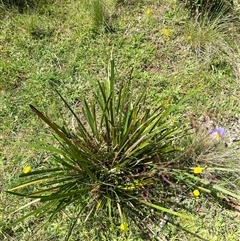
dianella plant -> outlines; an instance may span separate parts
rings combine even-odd
[[[116,81],[114,70],[114,60],[111,59],[108,70],[108,77],[103,81],[98,81],[94,88],[92,100],[83,97],[81,110],[73,110],[63,96],[56,90],[59,96],[75,120],[76,126],[72,128],[58,125],[32,105],[29,106],[35,114],[49,126],[56,141],[55,144],[35,140],[34,144],[27,145],[49,153],[49,163],[37,170],[27,166],[19,177],[23,179],[20,184],[8,190],[8,193],[17,195],[21,198],[29,198],[30,202],[21,208],[31,206],[34,202],[35,208],[26,215],[10,225],[14,225],[22,221],[30,216],[41,217],[45,216],[50,221],[62,212],[70,209],[71,220],[66,238],[68,240],[75,227],[81,226],[78,222],[85,223],[100,216],[110,230],[116,227],[127,235],[131,226],[137,227],[142,230],[146,228],[143,220],[149,217],[156,219],[166,214],[184,218],[188,218],[183,209],[172,209],[175,199],[171,199],[176,195],[176,186],[173,182],[179,174],[176,170],[181,170],[183,166],[177,161],[171,160],[172,153],[182,151],[177,145],[177,139],[182,133],[182,129],[171,118],[173,111],[184,103],[185,99],[174,105],[167,100],[159,103],[159,106],[146,107],[147,89],[138,89],[130,76],[128,80],[120,83]]]
[[[74,131],[66,127],[60,127],[48,118],[35,107],[30,105],[33,112],[50,127],[57,141],[56,145],[36,142],[33,146],[51,153],[53,163],[52,168],[43,168],[31,171],[28,166],[20,177],[28,179],[17,186],[7,191],[9,193],[32,199],[42,204],[36,209],[16,222],[21,221],[31,215],[41,215],[45,212],[49,214],[49,221],[62,210],[71,205],[76,208],[69,231],[68,238],[79,216],[85,214],[85,222],[92,216],[96,216],[100,212],[105,213],[111,227],[119,224],[121,229],[127,234],[130,220],[135,218],[136,214],[144,215],[140,209],[142,205],[155,210],[165,212],[182,217],[186,217],[186,215],[172,210],[167,207],[160,205],[160,199],[154,200],[152,192],[159,182],[161,175],[165,176],[164,160],[162,156],[180,149],[173,145],[173,139],[180,130],[169,121],[169,115],[177,106],[165,102],[156,107],[146,108],[144,105],[147,87],[138,94],[131,77],[124,83],[116,83],[114,72],[114,61],[111,59],[108,74],[106,81],[98,82],[91,101],[83,98],[81,115],[77,115],[57,90],[58,94],[75,119],[77,124]]]

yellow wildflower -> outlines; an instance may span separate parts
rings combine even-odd
[[[203,170],[203,168],[199,166],[195,167],[193,170],[194,174],[201,174]]]
[[[196,189],[193,191],[193,195],[196,197],[199,197],[200,195],[200,193],[198,189]]]
[[[150,15],[151,11],[149,8],[146,10],[146,14],[149,15]]]
[[[128,226],[126,222],[125,223],[121,223],[120,228],[121,230],[126,232],[128,228]]]
[[[23,169],[23,173],[26,174],[30,172],[31,170],[31,166],[27,166]]]

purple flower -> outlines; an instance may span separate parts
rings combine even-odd
[[[216,128],[210,131],[210,137],[213,139],[217,139],[217,140],[221,138],[221,137],[225,135],[225,131],[224,128],[216,126]]]

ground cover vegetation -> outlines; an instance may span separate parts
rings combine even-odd
[[[239,162],[239,86],[240,75],[239,50],[239,1],[213,1],[163,1],[106,1],[4,1],[0,2],[0,51],[1,55],[0,66],[1,79],[0,86],[0,127],[1,153],[0,160],[1,176],[0,213],[1,239],[6,240],[201,240],[239,240],[239,201],[240,197]]]

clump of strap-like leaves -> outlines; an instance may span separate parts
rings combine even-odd
[[[94,92],[92,100],[83,99],[81,114],[77,115],[58,91],[58,94],[77,122],[72,131],[67,126],[61,127],[53,122],[35,107],[30,105],[33,112],[49,126],[58,142],[56,146],[42,142],[36,141],[32,146],[51,153],[51,168],[45,167],[31,171],[28,167],[21,177],[28,179],[17,186],[9,190],[9,193],[29,198],[41,203],[36,209],[16,222],[33,215],[37,217],[47,213],[50,220],[61,211],[70,207],[75,209],[71,213],[72,220],[66,239],[70,236],[73,229],[79,219],[86,222],[93,217],[104,216],[108,223],[110,228],[117,226],[127,234],[130,223],[136,222],[139,229],[144,228],[139,221],[154,211],[154,218],[160,213],[167,213],[181,217],[186,217],[186,215],[171,209],[173,203],[165,201],[164,197],[169,196],[170,189],[166,188],[169,184],[171,173],[167,171],[167,167],[173,165],[165,156],[172,152],[180,149],[173,145],[173,136],[175,140],[181,130],[171,120],[170,115],[182,102],[176,105],[171,105],[166,101],[155,107],[148,108],[144,105],[147,88],[138,92],[131,78],[122,83],[116,83],[114,72],[114,63],[111,59],[108,77],[105,81],[99,82]]]
[[[63,211],[69,212],[70,222],[66,239],[67,241],[75,228],[86,222],[88,228],[96,228],[101,229],[111,233],[116,226],[128,236],[129,229],[139,229],[145,233],[155,233],[151,228],[158,225],[162,216],[188,218],[191,211],[187,206],[179,204],[181,200],[192,196],[199,197],[210,197],[212,201],[221,202],[222,198],[230,197],[236,199],[240,199],[238,192],[232,184],[238,172],[234,166],[233,155],[230,155],[232,162],[230,163],[227,157],[216,152],[216,137],[220,138],[223,134],[223,128],[215,128],[209,137],[207,133],[206,139],[197,140],[189,147],[179,153],[175,151],[183,150],[176,145],[176,140],[182,131],[172,118],[172,111],[182,106],[185,99],[174,105],[167,100],[155,107],[147,108],[145,103],[148,88],[141,90],[134,85],[131,77],[123,83],[116,82],[114,71],[114,61],[111,60],[107,79],[101,82],[99,81],[94,89],[92,99],[83,98],[81,110],[73,110],[57,90],[57,92],[64,103],[75,119],[76,125],[72,129],[68,126],[60,127],[43,114],[35,107],[30,105],[33,112],[49,126],[57,143],[53,146],[52,142],[34,140],[34,144],[27,145],[49,152],[49,162],[37,170],[31,170],[29,165],[20,176],[23,180],[20,184],[8,190],[8,193],[31,199],[29,203],[19,209],[25,208],[34,204],[35,208],[27,214],[10,225],[11,226],[22,221],[30,216],[41,217],[45,216],[49,222]],[[226,173],[219,180],[219,172]],[[209,172],[214,178],[214,182],[209,179]],[[200,154],[196,152],[200,144]],[[229,181],[231,175],[231,186]]]

